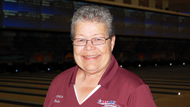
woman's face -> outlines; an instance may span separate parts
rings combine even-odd
[[[115,36],[110,39],[106,40],[106,43],[101,45],[93,45],[91,41],[87,41],[87,44],[84,46],[74,46],[74,57],[77,64],[85,73],[91,74],[95,74],[100,72],[104,72],[107,68],[110,62],[112,53],[114,47],[115,41]],[[84,22],[85,21],[79,21],[75,27],[75,39],[78,38],[83,38],[89,40],[96,37],[101,37],[108,38],[107,29],[105,24],[101,23],[88,21]]]

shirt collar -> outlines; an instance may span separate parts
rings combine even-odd
[[[107,89],[110,83],[117,71],[118,67],[119,67],[117,62],[114,56],[112,54],[111,61],[108,67],[101,78],[99,82],[100,85]],[[78,69],[79,69],[78,65],[76,65],[70,81],[70,84],[75,84],[75,81]]]
[[[118,67],[119,67],[117,62],[114,56],[112,55],[111,61],[107,69],[104,73],[102,77],[99,82],[100,85],[107,89],[110,83],[117,71]]]
[[[71,77],[70,84],[75,84],[76,75],[79,68],[77,64],[74,69],[73,73]]]

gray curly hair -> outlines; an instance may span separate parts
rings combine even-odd
[[[90,6],[83,6],[78,9],[74,14],[72,18],[71,29],[71,38],[74,39],[75,34],[74,29],[76,24],[80,21],[93,21],[103,23],[107,26],[107,32],[109,36],[109,37],[113,37],[115,34],[113,23],[113,17],[108,9],[105,8],[100,6],[90,5],[92,6],[88,5]]]

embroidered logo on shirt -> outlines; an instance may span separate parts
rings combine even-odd
[[[56,95],[56,100],[55,98],[54,103],[60,103],[60,100],[59,99],[64,97],[61,95]]]
[[[98,102],[97,103],[104,106],[101,107],[120,107],[120,106],[116,104],[115,105],[116,101],[109,101],[101,100],[102,99],[98,100]]]

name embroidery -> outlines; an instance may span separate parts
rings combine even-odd
[[[60,103],[60,100],[59,99],[64,97],[61,95],[56,95],[56,100],[55,98],[54,103]]]
[[[56,95],[56,98],[63,98],[63,96],[61,95]]]
[[[121,107],[115,103],[117,102],[115,101],[109,101],[101,100],[102,99],[98,100],[98,102],[97,103],[104,106],[101,107]]]
[[[55,99],[54,102],[55,103],[60,103],[60,100]]]

